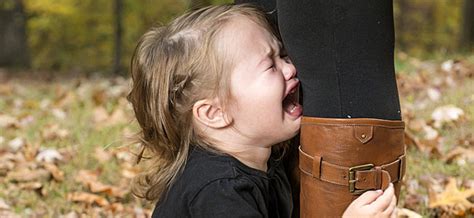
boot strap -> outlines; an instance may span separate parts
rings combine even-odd
[[[322,157],[316,156],[312,156],[302,151],[301,146],[299,146],[299,167],[302,172],[314,178],[327,182],[339,185],[348,186],[351,193],[358,194],[366,190],[379,189],[383,189],[387,188],[390,182],[394,182],[401,181],[405,172],[405,154],[401,155],[398,159],[390,163],[379,166],[375,166],[374,164],[367,164],[347,167],[334,164],[323,160]]]

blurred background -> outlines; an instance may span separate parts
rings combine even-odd
[[[172,18],[191,8],[211,4],[230,3],[230,0],[92,0],[0,0],[0,48],[0,66],[7,67],[13,66],[44,70],[89,72],[120,73],[125,72],[132,52],[139,37],[150,27],[155,24],[165,24]],[[394,0],[397,49],[411,56],[422,57],[431,57],[435,55],[447,55],[465,52],[471,52],[474,44],[474,2],[470,0],[438,0],[434,1],[424,0]]]
[[[132,53],[140,36],[153,25],[164,24],[187,10],[212,4],[231,3],[227,0],[0,0],[0,217],[149,217],[154,204],[132,196],[129,182],[148,162],[136,164],[137,145],[131,140],[138,129],[131,108],[126,99],[129,89],[128,69]],[[407,172],[399,201],[399,217],[473,217],[474,210],[474,0],[394,0],[396,39],[395,67],[403,117],[406,124],[405,138],[408,150]]]

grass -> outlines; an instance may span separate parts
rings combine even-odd
[[[5,175],[0,174],[0,196],[11,208],[13,212],[22,216],[38,216],[55,217],[73,212],[80,214],[107,216],[133,216],[133,209],[142,208],[149,213],[153,206],[152,204],[132,197],[130,193],[123,198],[117,198],[102,195],[111,202],[122,204],[125,210],[112,212],[91,204],[66,200],[68,193],[79,191],[89,192],[87,187],[74,180],[78,171],[84,169],[98,172],[100,182],[118,187],[130,181],[122,176],[121,171],[126,161],[115,156],[107,161],[102,162],[95,157],[97,147],[113,155],[129,143],[123,136],[136,130],[130,107],[123,103],[128,87],[128,82],[113,78],[88,79],[82,78],[47,81],[42,79],[20,78],[13,77],[1,83],[5,87],[9,86],[11,91],[3,91],[0,85],[0,114],[16,117],[23,126],[16,128],[3,128],[0,133],[4,140],[0,145],[0,159],[8,147],[8,142],[17,137],[23,137],[28,144],[65,151],[71,155],[57,165],[65,173],[64,181],[58,182],[53,180],[43,181],[41,191],[48,194],[42,195],[35,191],[18,188],[19,184],[7,180]],[[458,140],[472,134],[474,127],[473,117],[474,113],[474,78],[467,78],[456,87],[443,89],[441,100],[434,102],[430,101],[424,108],[416,111],[416,118],[429,120],[434,109],[443,105],[452,104],[461,108],[465,113],[465,120],[441,129],[439,134],[443,137],[444,153],[458,145]],[[411,147],[408,151],[407,162],[408,169],[405,181],[414,180],[420,182],[421,178],[439,175],[467,180],[474,180],[474,166],[470,164],[460,166],[455,163],[447,164],[437,157]],[[94,122],[94,111],[95,107],[104,107],[109,113],[118,108],[123,109],[126,115],[120,123],[98,129],[99,123]],[[397,71],[415,77],[419,68],[411,58],[396,61]],[[45,139],[42,134],[43,130],[56,123],[60,129],[68,130],[69,134],[66,138]],[[402,107],[420,100],[416,92],[401,96]],[[415,210],[424,216],[431,216],[435,214],[424,202],[414,206]],[[406,204],[407,190],[403,186],[399,207]],[[420,184],[418,192],[420,196],[427,198],[427,187]],[[470,55],[462,59],[474,64],[474,56]],[[62,111],[66,116],[61,120],[54,110]],[[30,168],[39,168],[33,159]],[[61,99],[62,95],[70,95],[70,100]],[[439,65],[444,60],[432,60]],[[112,89],[117,89],[119,94],[113,94]],[[102,92],[103,99],[99,100]]]

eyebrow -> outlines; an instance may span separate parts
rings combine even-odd
[[[275,55],[275,54],[279,54],[283,48],[282,47],[282,43],[277,40],[274,41],[277,41],[277,50],[276,50],[274,45],[272,44],[269,50],[266,51],[262,58],[257,65],[258,66],[259,66],[264,62],[266,61],[268,57],[271,57]]]

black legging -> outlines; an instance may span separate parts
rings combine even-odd
[[[394,33],[392,0],[300,0],[296,1],[284,0],[237,0],[236,3],[247,2],[253,2],[261,5],[268,12],[277,13],[279,30],[282,37],[283,43],[296,67],[302,86],[304,116],[332,118],[375,118],[395,120],[401,120],[399,101],[394,71],[393,53],[394,47]]]

